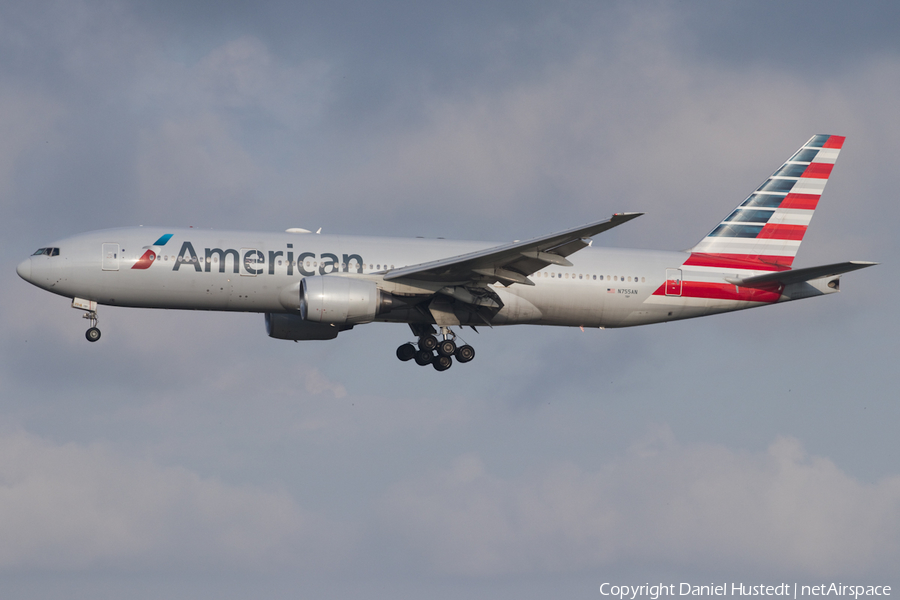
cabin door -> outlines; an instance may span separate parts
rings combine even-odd
[[[682,273],[681,269],[666,269],[666,279],[665,294],[668,296],[681,296],[682,292]]]
[[[102,243],[102,255],[101,266],[103,271],[115,271],[119,270],[119,243]]]

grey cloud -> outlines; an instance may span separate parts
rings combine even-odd
[[[393,486],[382,501],[386,528],[399,532],[413,553],[423,553],[432,571],[484,577],[511,573],[564,572],[613,564],[622,560],[656,561],[690,567],[738,562],[764,573],[815,576],[883,574],[897,558],[895,541],[900,525],[900,478],[893,476],[868,485],[855,480],[825,458],[808,456],[797,440],[785,438],[774,441],[764,454],[739,453],[720,446],[680,445],[663,429],[596,471],[586,471],[572,465],[554,465],[515,476],[493,475],[477,455],[460,456],[450,468]]]
[[[149,568],[196,568],[268,570],[295,564],[299,557],[311,567],[329,566],[327,556],[336,550],[347,532],[302,510],[285,492],[226,485],[214,479],[202,478],[181,467],[161,467],[145,461],[120,457],[101,446],[56,445],[26,433],[10,433],[0,436],[0,477],[4,481],[0,500],[0,530],[0,569],[78,570],[143,563]]]

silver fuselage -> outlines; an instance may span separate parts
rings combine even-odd
[[[394,269],[497,246],[495,242],[282,233],[268,233],[134,227],[92,232],[60,240],[51,246],[60,249],[57,256],[31,256],[18,266],[19,274],[34,285],[65,297],[95,301],[101,305],[148,308],[285,313],[298,312],[292,295],[302,277],[326,275],[372,279],[389,292],[403,291],[403,283],[384,281],[383,275]],[[491,324],[529,324],[594,327],[623,327],[695,317],[797,298],[788,289],[764,302],[733,297],[691,297],[680,294],[680,289],[665,293],[667,278],[679,277],[683,281],[710,281],[721,287],[728,277],[736,277],[738,273],[703,267],[683,267],[689,253],[588,247],[571,257],[573,267],[550,266],[530,276],[535,285],[491,286],[504,302]],[[399,310],[376,316],[377,321],[412,322],[423,320],[415,311]],[[146,257],[149,250],[156,256],[148,265]],[[165,244],[151,245],[168,234]],[[825,287],[816,293],[829,293]]]

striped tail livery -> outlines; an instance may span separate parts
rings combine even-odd
[[[746,263],[748,268],[775,271],[790,268],[845,140],[844,136],[826,135],[815,135],[700,242],[692,250],[688,265],[723,266]]]

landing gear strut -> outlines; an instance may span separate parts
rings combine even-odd
[[[90,342],[95,342],[99,340],[101,336],[101,332],[97,326],[98,321],[97,312],[94,310],[90,310],[84,313],[83,318],[90,320],[91,326],[86,332],[85,335],[86,339]]]
[[[445,371],[452,366],[454,356],[459,364],[471,361],[475,355],[474,348],[467,344],[458,347],[456,340],[456,333],[446,326],[440,326],[441,341],[436,337],[434,328],[429,325],[409,325],[414,334],[419,338],[417,344],[406,343],[397,348],[396,354],[399,360],[404,361],[414,360],[420,366],[431,364],[436,371]]]
[[[85,334],[86,339],[90,342],[95,342],[99,340],[101,336],[101,332],[97,327],[98,320],[97,309],[98,304],[97,301],[84,299],[76,297],[72,299],[72,308],[84,310],[83,318],[90,320],[90,327]]]

